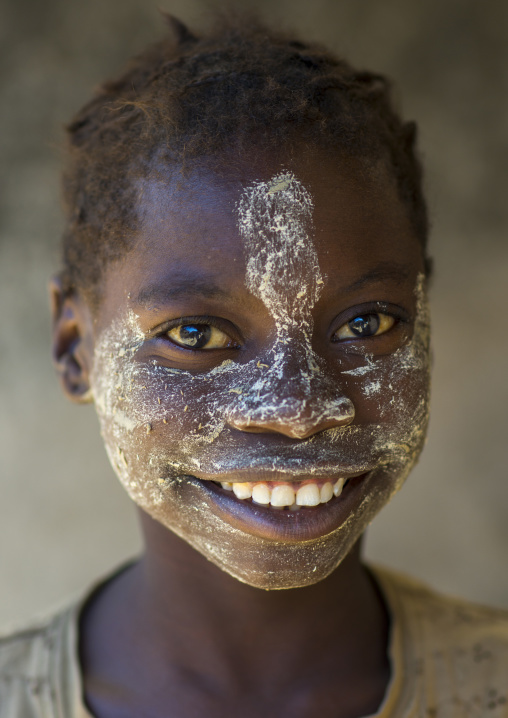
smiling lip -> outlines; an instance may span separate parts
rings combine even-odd
[[[347,484],[340,496],[314,506],[304,506],[297,510],[258,504],[250,499],[238,499],[233,492],[221,488],[220,482],[225,481],[233,483],[246,481],[246,472],[221,474],[206,479],[193,476],[186,476],[187,480],[197,488],[212,510],[229,524],[248,534],[271,540],[293,543],[320,538],[339,528],[360,504],[367,491],[373,471],[361,474],[349,475],[341,473]],[[333,477],[301,476],[288,479],[288,474],[284,473],[284,483],[318,482],[328,481],[333,482],[340,478],[337,474]],[[280,472],[261,472],[255,470],[257,482],[281,482]]]
[[[295,467],[284,469],[274,469],[270,467],[256,466],[240,467],[215,473],[200,472],[194,475],[201,480],[219,483],[226,482],[281,482],[294,483],[309,480],[318,482],[335,481],[340,477],[346,480],[352,479],[369,472],[376,467],[363,465],[356,467],[342,467],[324,465],[320,467],[305,468]]]

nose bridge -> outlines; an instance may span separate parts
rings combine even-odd
[[[351,423],[354,417],[354,408],[351,400],[342,393],[339,386],[323,372],[318,358],[312,350],[309,342],[294,342],[287,338],[275,344],[267,361],[259,360],[248,384],[242,387],[242,393],[236,398],[228,413],[227,422],[235,428],[246,431],[267,432],[278,432],[294,438],[305,438],[325,429]]]
[[[319,364],[319,360],[312,348],[309,337],[302,332],[303,336],[296,337],[287,335],[280,338],[273,348],[266,375],[267,382],[272,390],[276,390],[281,395],[290,395],[294,397],[295,401],[308,399],[314,390],[318,390],[323,383],[325,377]]]

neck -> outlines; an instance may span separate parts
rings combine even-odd
[[[153,715],[163,715],[169,700],[182,699],[181,715],[191,714],[185,701],[203,699],[208,712],[210,691],[222,695],[230,709],[245,702],[245,695],[264,697],[272,707],[286,697],[300,697],[324,708],[323,715],[353,716],[371,714],[381,702],[390,673],[386,652],[388,629],[387,614],[377,588],[359,558],[360,547],[358,543],[342,563],[329,577],[309,587],[268,592],[242,583],[229,576],[164,527],[140,511],[146,549],[143,559],[109,582],[89,601],[82,615],[80,653],[86,697],[98,715],[111,701],[140,708],[149,702]],[[224,715],[224,704],[219,710],[209,715]]]
[[[150,633],[158,638],[158,646],[163,660],[172,658],[163,654],[177,652],[186,661],[196,661],[195,646],[188,636],[199,637],[199,659],[203,666],[221,666],[224,672],[243,664],[242,671],[253,671],[254,676],[267,669],[267,662],[272,662],[271,676],[280,664],[278,658],[283,655],[284,674],[288,672],[288,660],[295,670],[307,665],[309,655],[328,646],[337,661],[350,669],[352,657],[361,655],[364,644],[372,649],[373,636],[378,636],[377,644],[384,654],[386,648],[387,618],[383,603],[371,578],[360,561],[360,542],[356,545],[339,567],[326,579],[309,587],[276,591],[266,591],[243,584],[216,567],[186,543],[144,513],[140,511],[147,552],[135,569],[136,605],[144,617],[145,627],[151,626]]]

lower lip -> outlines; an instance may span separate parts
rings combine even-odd
[[[369,478],[373,471],[350,479],[339,497],[334,497],[326,503],[311,507],[304,506],[297,510],[291,510],[257,504],[250,499],[238,499],[232,491],[225,490],[212,481],[188,477],[188,481],[207,493],[207,499],[212,505],[216,513],[226,522],[245,533],[274,541],[295,542],[318,539],[339,528],[360,504],[365,494]]]

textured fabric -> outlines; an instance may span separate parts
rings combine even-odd
[[[0,718],[92,718],[82,703],[81,683],[77,655],[77,629],[79,610],[84,601],[80,602],[61,612],[47,622],[0,640]]]
[[[388,692],[386,701],[378,715],[384,718],[497,718],[508,718],[508,611],[485,607],[435,593],[418,581],[384,570],[375,569],[374,574],[381,588],[393,619],[394,632],[392,636],[391,652],[393,671],[392,685]]]
[[[508,612],[479,606],[436,594],[419,582],[383,569],[373,568],[373,573],[385,597],[392,619],[390,653],[392,676],[385,699],[375,718],[508,718]],[[0,639],[0,718],[92,718],[83,703],[77,651],[77,629],[79,612],[87,597],[36,627]]]

